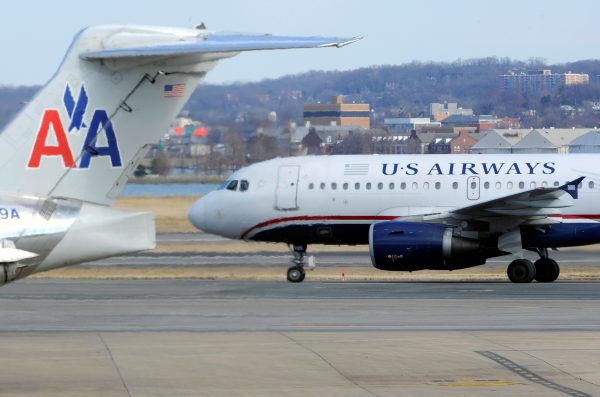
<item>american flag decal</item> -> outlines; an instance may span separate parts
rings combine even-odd
[[[368,175],[369,169],[369,164],[345,164],[344,169],[344,175],[350,175],[348,176],[357,175]]]
[[[168,84],[164,86],[164,97],[166,98],[183,97],[185,93],[185,84],[181,83],[182,84]]]

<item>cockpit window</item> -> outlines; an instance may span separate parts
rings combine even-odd
[[[238,180],[233,180],[229,182],[226,187],[227,190],[236,191],[237,189],[238,184]]]
[[[249,188],[249,182],[246,180],[241,180],[240,183],[239,191],[244,192],[248,190]]]

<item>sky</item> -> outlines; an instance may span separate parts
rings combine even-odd
[[[315,70],[348,70],[375,65],[403,64],[413,61],[446,61],[493,56],[525,60],[535,57],[554,63],[600,58],[600,36],[596,31],[597,17],[600,13],[600,0],[573,0],[569,2],[552,0],[455,0],[451,1],[435,0],[404,1],[400,0],[306,0],[299,1],[269,0],[144,0],[114,0],[92,1],[55,0],[50,2],[21,0],[4,2],[0,16],[0,47],[3,51],[0,73],[0,85],[28,85],[45,83],[56,70],[74,35],[84,27],[97,24],[118,23],[189,27],[204,21],[210,31],[265,33],[284,35],[313,35],[342,37],[365,36],[362,41],[340,49],[335,48],[244,53],[234,58],[222,61],[207,77],[205,82],[217,84],[254,81]]]

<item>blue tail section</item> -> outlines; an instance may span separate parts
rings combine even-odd
[[[564,191],[570,195],[573,199],[578,199],[578,185],[586,178],[584,177],[580,177],[559,187],[559,189]]]

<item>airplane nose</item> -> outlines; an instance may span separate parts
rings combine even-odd
[[[206,227],[206,207],[205,203],[203,199],[199,199],[193,204],[188,213],[188,218],[192,225],[201,230],[204,230]]]

